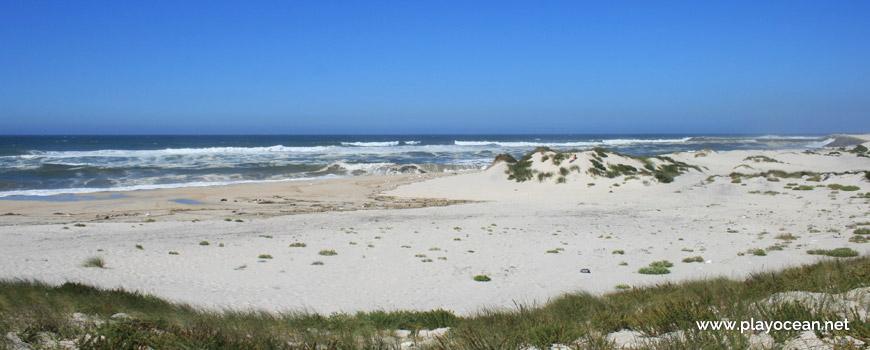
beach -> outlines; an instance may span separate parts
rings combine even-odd
[[[870,158],[851,152],[847,149],[698,151],[667,154],[667,159],[693,166],[667,182],[645,175],[596,176],[589,173],[592,158],[611,165],[617,154],[597,158],[578,151],[579,161],[559,160],[563,166],[582,164],[560,184],[557,177],[518,182],[507,179],[508,164],[500,161],[483,170],[446,173],[379,175],[121,192],[90,193],[88,200],[56,201],[0,200],[0,267],[0,279],[34,279],[57,285],[69,281],[107,288],[121,288],[213,310],[305,311],[323,313],[381,310],[448,310],[470,316],[484,309],[509,309],[521,305],[541,305],[564,293],[585,291],[597,294],[614,291],[617,285],[645,286],[674,281],[720,277],[740,279],[755,273],[810,263],[821,259],[807,250],[849,247],[865,255],[869,245],[850,241],[856,224],[870,222],[868,202]],[[529,157],[534,169],[559,171],[553,152],[544,151]],[[637,270],[661,259],[674,263],[668,275],[644,275]],[[82,267],[88,257],[101,257],[105,268]],[[474,281],[476,275],[488,275],[490,282]],[[700,255],[701,262],[681,262]]]

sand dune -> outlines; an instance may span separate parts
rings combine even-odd
[[[445,309],[468,315],[485,307],[512,308],[516,303],[541,304],[562,293],[584,290],[597,293],[612,291],[617,284],[644,285],[690,278],[722,276],[743,277],[753,272],[812,262],[819,258],[806,253],[808,249],[850,247],[866,255],[869,244],[849,242],[855,224],[870,222],[867,196],[870,185],[863,171],[870,170],[870,159],[851,152],[829,149],[817,151],[776,151],[688,152],[668,155],[670,160],[652,159],[655,168],[672,161],[692,165],[668,184],[649,174],[607,176],[595,172],[593,151],[568,154],[554,163],[555,152],[531,155],[531,169],[555,176],[522,182],[508,181],[507,163],[498,163],[484,171],[460,174],[386,176],[189,189],[174,189],[129,193],[124,198],[63,203],[0,201],[0,212],[17,214],[1,218],[0,277],[37,279],[53,283],[77,281],[104,287],[121,287],[209,308],[224,309],[306,310],[324,313],[376,309]],[[660,259],[674,262],[670,275],[639,275],[638,269]],[[621,164],[640,170],[647,164],[635,158],[611,154],[600,161],[605,168]],[[749,176],[773,170],[815,172],[801,177]],[[81,265],[90,256],[103,257],[107,268],[86,268]],[[191,198],[203,203],[194,206],[167,201],[176,198]],[[561,169],[575,165],[561,184],[557,182]],[[833,190],[831,184],[860,187],[857,191]],[[703,263],[682,263],[682,258],[702,256]],[[491,282],[475,282],[472,277],[487,274]],[[764,257],[746,251],[769,248]],[[337,255],[319,255],[324,250],[336,250]],[[728,174],[744,173],[739,182]],[[793,190],[806,185],[812,190]]]

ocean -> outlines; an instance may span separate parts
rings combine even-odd
[[[467,171],[486,167],[497,154],[506,153],[518,158],[539,145],[557,150],[577,150],[602,147],[633,155],[654,155],[680,151],[692,151],[707,148],[719,151],[746,149],[789,149],[820,148],[833,140],[824,135],[781,136],[775,135],[459,135],[258,135],[78,136],[0,136],[0,199],[20,199],[36,196],[215,185],[251,182],[292,181],[305,179],[419,172]]]

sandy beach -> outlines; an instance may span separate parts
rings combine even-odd
[[[579,172],[567,174],[566,183],[507,180],[505,162],[476,172],[378,176],[91,194],[98,198],[121,198],[59,202],[0,200],[0,279],[37,279],[54,284],[75,281],[102,287],[128,289],[211,309],[257,309],[275,311],[351,312],[359,310],[444,309],[468,316],[485,308],[513,308],[516,304],[539,305],[562,293],[584,291],[599,293],[614,291],[617,284],[639,286],[689,279],[719,277],[743,278],[754,272],[810,263],[819,259],[806,250],[850,247],[866,255],[869,245],[850,241],[853,224],[870,221],[868,199],[870,158],[830,148],[818,150],[687,152],[667,155],[673,160],[697,166],[666,184],[644,176],[597,177],[587,172],[589,159],[580,153]],[[660,259],[675,263],[669,275],[639,275],[638,269]],[[730,173],[757,174],[772,170],[818,173],[799,177],[745,176],[736,182]],[[560,169],[538,152],[532,159],[535,169]],[[85,268],[82,262],[93,256],[104,258],[105,268]],[[831,189],[832,184],[859,187],[854,191]],[[493,280],[486,283],[473,281],[474,275],[487,275]],[[682,263],[683,258],[701,256],[702,263]],[[746,252],[755,249],[767,250],[765,257]],[[332,249],[337,255],[319,254]]]

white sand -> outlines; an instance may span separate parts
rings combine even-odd
[[[257,205],[232,200],[246,191],[252,197],[273,193],[290,199],[300,192],[299,183],[154,191],[119,200],[66,203],[1,202],[0,211],[25,214],[0,217],[0,278],[36,279],[52,283],[76,281],[103,287],[120,287],[209,308],[331,312],[382,309],[446,309],[466,315],[486,307],[509,308],[517,303],[540,304],[565,292],[612,292],[617,284],[646,285],[689,278],[724,277],[743,278],[751,273],[810,263],[820,258],[806,254],[807,249],[851,247],[867,255],[870,245],[847,242],[853,231],[845,226],[870,220],[869,200],[850,197],[870,190],[862,174],[833,176],[820,183],[791,178],[772,183],[761,177],[731,183],[728,172],[754,173],[769,170],[836,172],[870,170],[870,159],[847,153],[811,155],[796,151],[735,151],[695,157],[696,153],[680,153],[672,158],[706,168],[703,172],[684,174],[668,185],[644,178],[626,181],[576,174],[565,184],[507,181],[503,163],[483,172],[440,177],[399,187],[384,194],[401,197],[476,200],[483,202],[402,210],[331,211],[288,215],[254,215]],[[365,181],[375,192],[411,181],[405,176],[315,182],[307,186],[320,187],[321,201],[329,201],[332,186],[348,186],[349,181]],[[165,198],[188,198],[207,199],[211,210],[177,212],[166,206]],[[785,232],[801,237],[781,251],[769,251],[767,256],[737,255],[751,248],[766,248],[782,241],[774,237]],[[826,188],[795,192],[782,187],[791,182],[813,186],[835,183],[860,186],[858,192],[836,192]],[[675,263],[668,276],[638,275],[637,269],[662,258]],[[127,216],[106,222],[92,220],[115,206]],[[80,265],[90,256],[104,257],[107,269],[85,268]],[[750,162],[744,158],[762,154],[783,163]],[[682,258],[700,255],[711,263],[681,263]],[[359,205],[367,196],[364,191],[342,204]],[[493,281],[484,283],[471,280],[476,274],[487,274]],[[157,222],[145,223],[144,212],[155,211]],[[323,249],[336,249],[337,256],[318,256]],[[48,218],[57,209],[74,215]],[[242,217],[245,222],[225,222],[223,217]],[[779,191],[778,195],[753,194],[749,191]],[[295,241],[308,244],[303,248],[287,247]],[[259,254],[271,254],[274,259],[258,260]],[[216,202],[222,195],[230,197],[229,202]],[[581,267],[591,269],[591,274],[580,274]],[[74,222],[85,222],[87,227],[74,227]],[[424,263],[418,253],[433,261]],[[704,180],[717,174],[712,184]],[[546,251],[562,248],[556,255]],[[239,210],[251,215],[237,216]]]

